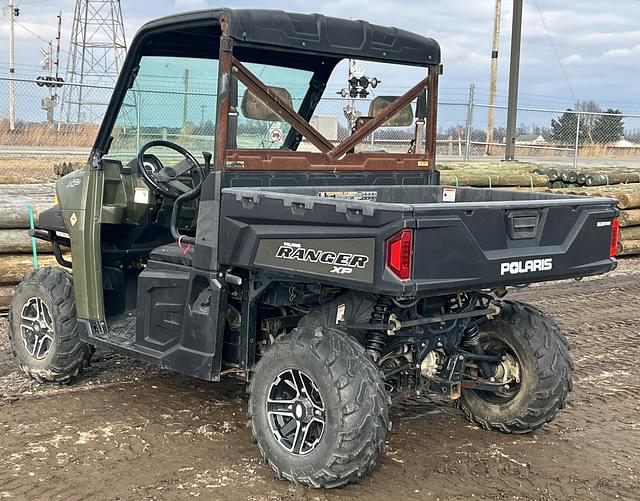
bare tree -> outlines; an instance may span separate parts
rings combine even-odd
[[[599,116],[591,114],[580,115],[580,127],[584,128],[584,132],[589,143],[594,143],[593,131]],[[601,113],[602,111],[597,102],[590,100],[584,101],[577,101],[575,110],[588,113]]]

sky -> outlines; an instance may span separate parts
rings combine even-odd
[[[525,0],[520,85],[521,105],[565,108],[578,100],[595,99],[603,108],[614,107],[629,113],[640,113],[640,21],[640,0],[620,0],[607,2],[592,0],[561,2],[554,0]],[[488,91],[494,0],[293,0],[227,0],[227,6],[239,8],[272,8],[303,12],[319,12],[327,15],[366,20],[379,24],[390,24],[435,38],[442,46],[444,73],[441,83],[441,100],[466,100],[470,83],[476,84],[476,101],[486,103]],[[46,40],[55,38],[57,10],[63,10],[62,49],[68,50],[74,0],[13,0],[21,10],[16,31],[17,73],[32,76],[39,73],[40,48],[45,45],[36,35]],[[126,34],[129,41],[140,25],[153,18],[183,11],[220,6],[208,0],[122,0]],[[503,0],[503,19],[499,63],[498,102],[505,102],[507,94],[512,1]],[[8,17],[6,6],[0,13],[0,73],[7,73],[8,49]],[[399,78],[396,73],[380,70],[383,83],[389,88],[407,87],[414,83]],[[63,53],[62,68],[67,63]]]

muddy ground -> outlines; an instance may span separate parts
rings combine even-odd
[[[272,500],[427,499],[640,499],[640,345],[640,259],[623,261],[615,273],[586,280],[538,285],[512,295],[535,304],[553,315],[569,338],[575,363],[575,386],[567,408],[551,423],[529,436],[511,436],[488,432],[467,423],[452,403],[431,401],[412,402],[393,410],[393,431],[389,434],[387,450],[376,471],[357,485],[329,492],[311,490],[275,480],[269,468],[262,465],[248,434],[244,386],[232,381],[217,384],[203,382],[145,365],[104,351],[97,352],[92,366],[80,382],[68,387],[32,384],[17,372],[9,352],[4,319],[0,323],[0,499],[182,499],[186,498]]]

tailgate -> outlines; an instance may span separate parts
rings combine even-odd
[[[616,267],[616,260],[611,257],[612,221],[618,214],[614,199],[572,197],[565,199],[426,204],[415,205],[416,226],[414,248],[413,275],[418,291],[439,292],[485,288],[583,276],[607,272]]]

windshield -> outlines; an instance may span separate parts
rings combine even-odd
[[[141,59],[138,72],[132,86],[127,92],[112,131],[113,140],[108,154],[109,158],[125,161],[134,158],[143,145],[151,140],[162,139],[177,143],[191,151],[211,150],[214,131],[214,120],[216,108],[216,93],[218,74],[218,64],[216,60],[178,57],[166,57],[148,56]]]
[[[111,133],[113,140],[106,158],[127,162],[134,158],[143,145],[150,141],[160,139],[177,143],[192,152],[210,151],[214,149],[218,60],[181,57],[153,56],[143,56],[140,61],[138,71],[132,87],[128,89]],[[280,148],[290,128],[289,124],[281,121],[257,120],[245,117],[238,106],[238,118],[236,142],[238,148],[251,149]],[[257,64],[247,64],[248,68],[267,85],[286,89],[291,95],[294,109],[298,109],[306,93],[312,74],[307,71]],[[242,101],[247,88],[238,82],[238,104]],[[169,151],[163,149],[162,154],[171,155]]]

